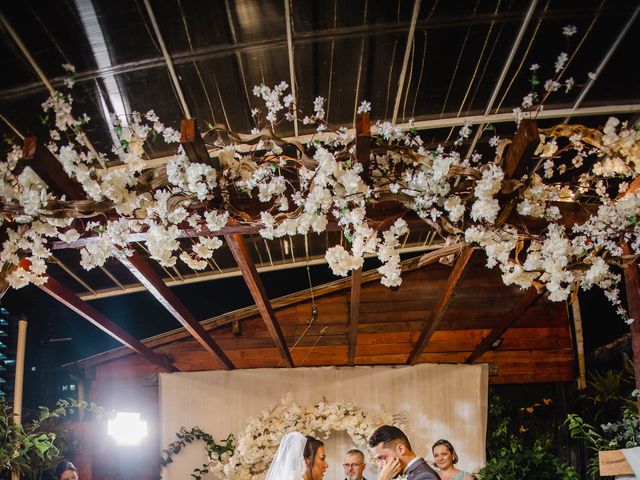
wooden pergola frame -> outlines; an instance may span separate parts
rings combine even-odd
[[[232,362],[188,309],[171,290],[144,257],[135,251],[131,256],[115,249],[114,255],[182,325],[197,342],[227,369],[235,368]],[[257,226],[230,225],[217,232],[223,234],[253,299],[285,366],[293,367],[294,363],[274,310],[243,238],[243,234],[257,232]],[[166,357],[156,354],[51,277],[42,290],[71,308],[132,350],[166,371],[176,370]],[[410,365],[416,364],[431,338],[440,325],[456,287],[473,255],[473,249],[465,246],[459,253],[449,277],[406,362]],[[25,140],[26,158],[31,159],[30,165],[35,165],[34,169],[56,193],[65,194],[69,198],[79,199],[78,184],[65,174],[56,158],[32,136]],[[522,174],[539,141],[539,135],[534,121],[524,120],[504,156],[505,178],[514,178]],[[524,294],[517,305],[499,322],[466,359],[464,363],[475,363],[542,294],[532,288]],[[219,168],[217,157],[210,157],[196,123],[192,118],[181,122],[181,143],[188,157],[195,162],[206,163]],[[353,272],[350,281],[351,285],[348,346],[348,365],[355,365],[360,307],[360,292],[363,279],[362,269]],[[371,140],[371,129],[368,114],[358,115],[356,123],[356,157],[364,166],[363,177],[367,179]],[[637,273],[627,269],[625,275],[632,316],[638,317],[639,293]],[[513,202],[508,202],[501,212],[497,222],[504,224],[509,218],[513,209]],[[634,352],[640,352],[640,328],[634,323]],[[373,225],[386,223],[388,217],[381,213],[371,221]],[[408,222],[412,227],[427,228],[419,219],[409,217]],[[70,248],[66,244],[59,242],[52,248]],[[439,259],[438,252],[433,252],[431,261]],[[640,353],[636,353],[635,360],[640,366]],[[186,231],[184,236],[191,236],[196,232]],[[339,228],[335,222],[328,229]],[[569,222],[576,221],[573,215]],[[72,245],[77,247],[82,241]]]

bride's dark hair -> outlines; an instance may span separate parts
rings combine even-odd
[[[307,441],[305,445],[303,456],[306,462],[309,474],[309,479],[313,480],[312,469],[314,464],[318,449],[323,446],[325,446],[323,442],[313,437],[306,435]]]

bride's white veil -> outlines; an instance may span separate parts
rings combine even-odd
[[[306,472],[307,468],[304,458],[304,450],[306,445],[307,439],[304,435],[298,432],[292,432],[285,435],[282,440],[268,471],[265,480],[303,480]]]

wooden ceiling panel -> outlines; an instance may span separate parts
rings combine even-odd
[[[414,348],[452,270],[450,266],[437,264],[405,273],[402,286],[396,292],[376,282],[363,282],[353,364],[358,365],[405,365]],[[503,341],[497,350],[487,351],[477,362],[495,365],[498,373],[490,377],[491,383],[505,383],[513,381],[564,381],[573,378],[572,347],[566,305],[559,303],[552,303],[542,298],[524,313],[502,336]],[[497,272],[488,272],[474,254],[462,277],[439,327],[434,332],[417,361],[433,363],[462,363],[521,298],[523,293],[516,288],[503,286]],[[350,282],[345,282],[343,289],[317,287],[313,290],[318,313],[311,326],[312,308],[310,292],[305,295],[296,294],[296,300],[276,299],[271,300],[295,366],[349,365],[349,334]],[[272,368],[285,366],[268,330],[256,309],[250,307],[206,321],[204,327],[237,368]],[[195,340],[177,331],[167,335],[167,339],[155,338],[148,342],[156,351],[170,356],[178,368],[191,371],[219,368]],[[232,328],[233,322],[238,322],[236,329]]]

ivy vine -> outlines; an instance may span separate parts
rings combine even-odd
[[[186,445],[197,441],[201,441],[205,443],[205,448],[210,461],[204,464],[200,467],[196,467],[191,474],[194,480],[201,480],[209,472],[209,468],[212,463],[219,460],[223,454],[228,453],[233,454],[235,447],[235,438],[233,434],[229,434],[227,438],[218,444],[213,437],[197,426],[190,429],[181,426],[176,434],[177,440],[171,443],[167,448],[163,450],[160,462],[162,468],[164,468],[173,462],[174,456],[180,453]]]

